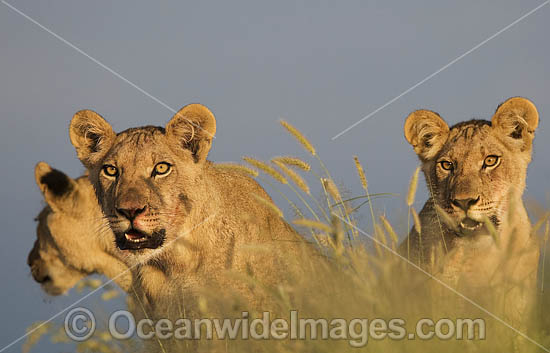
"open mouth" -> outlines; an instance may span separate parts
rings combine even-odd
[[[479,222],[468,217],[467,217],[461,221],[459,225],[460,230],[460,234],[459,235],[465,236],[469,236],[481,233],[482,232],[487,230],[484,223],[480,222]]]
[[[142,243],[146,241],[147,241],[147,235],[134,230],[129,230],[131,231],[124,233],[125,238],[128,242],[135,243]]]
[[[155,249],[159,247],[164,243],[165,237],[165,233],[164,229],[157,232],[150,234],[145,233],[133,228],[131,228],[124,232],[116,234],[116,244],[119,249],[124,250],[138,250],[147,248],[151,249]]]
[[[467,230],[474,231],[482,227],[483,225],[483,223],[476,221],[470,218],[466,218],[460,223],[460,227]]]

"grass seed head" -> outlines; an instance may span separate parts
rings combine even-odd
[[[332,227],[324,223],[313,220],[303,218],[301,219],[297,219],[292,222],[297,225],[319,230],[324,232],[326,233],[330,233],[334,230],[333,229]]]
[[[310,153],[314,156],[316,155],[316,151],[312,144],[305,137],[302,133],[293,126],[287,122],[281,119],[280,123],[290,134],[294,136],[297,141]]]
[[[294,183],[295,184],[306,194],[310,194],[310,190],[309,187],[305,181],[300,175],[289,168],[284,164],[278,160],[272,159],[272,162],[278,166]]]
[[[341,200],[341,196],[339,191],[332,179],[325,178],[321,178],[321,182],[323,186],[326,191],[334,200],[334,201],[338,202]]]
[[[249,175],[253,177],[257,177],[259,174],[257,170],[248,167],[235,163],[220,163],[218,164],[214,164],[214,167],[218,169],[237,172]]]
[[[365,175],[364,170],[362,166],[359,161],[357,156],[354,156],[354,158],[356,169],[358,173],[363,189],[368,193],[368,185],[367,180]]]
[[[420,234],[421,232],[421,224],[420,219],[418,214],[414,208],[411,208],[411,212],[413,216],[415,230]]]
[[[258,195],[254,194],[251,195],[260,203],[264,205],[272,211],[281,218],[284,218],[284,215],[282,211],[272,202],[270,200],[266,200],[266,199]]]
[[[273,161],[276,160],[288,166],[297,168],[307,172],[311,170],[311,166],[306,162],[298,158],[289,156],[280,156],[272,159]]]
[[[417,167],[411,179],[408,191],[407,198],[407,204],[410,208],[414,202],[417,189],[419,172],[421,167]]]
[[[288,182],[285,177],[281,174],[279,172],[269,165],[259,160],[249,157],[243,157],[243,160],[248,163],[257,168],[263,171],[267,174],[271,176],[276,180],[283,184],[287,184]]]
[[[398,237],[390,223],[387,219],[387,218],[382,215],[381,214],[380,218],[384,227],[386,231],[389,235],[393,243],[397,244],[398,242]]]

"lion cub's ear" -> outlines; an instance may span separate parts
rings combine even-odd
[[[36,182],[42,193],[46,202],[55,210],[64,209],[70,201],[69,201],[68,196],[72,194],[76,187],[76,182],[61,171],[51,168],[46,162],[39,162],[35,168],[35,176]]]
[[[81,110],[74,115],[70,123],[69,132],[71,142],[76,149],[78,157],[87,168],[91,168],[96,163],[106,154],[112,145],[116,137],[111,125],[107,122],[98,114],[90,110]]]
[[[447,140],[449,133],[449,128],[447,124],[437,113],[427,110],[418,110],[411,113],[407,118],[404,127],[405,139],[413,146],[415,151],[420,158],[424,160],[428,160],[435,157]]]
[[[520,97],[513,97],[500,104],[495,113],[492,119],[492,127],[508,138],[507,141],[514,145],[517,145],[523,151],[531,149],[534,133],[538,125],[539,120],[539,116],[535,105],[527,99]]]
[[[216,123],[215,118],[211,111],[206,107],[200,104],[189,104],[176,113],[166,126],[166,135],[177,146],[191,151],[191,152],[196,163],[205,161],[211,146],[216,130]]]

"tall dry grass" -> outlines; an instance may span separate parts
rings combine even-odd
[[[296,219],[287,219],[308,239],[312,240],[322,256],[312,256],[308,252],[292,263],[301,270],[288,273],[301,273],[301,277],[291,277],[288,283],[273,287],[264,287],[260,280],[245,276],[241,278],[244,283],[260,287],[270,293],[275,305],[271,306],[273,317],[288,318],[292,310],[297,310],[301,318],[352,319],[385,319],[400,318],[404,320],[407,333],[414,333],[417,320],[429,318],[435,321],[444,318],[454,320],[459,318],[484,319],[486,326],[486,338],[470,340],[450,338],[446,340],[435,338],[427,340],[405,338],[398,340],[369,338],[366,344],[359,348],[352,347],[350,343],[361,339],[247,340],[218,340],[194,342],[151,342],[145,350],[162,352],[183,350],[221,352],[400,352],[544,352],[550,345],[548,298],[544,284],[550,274],[544,271],[544,264],[548,261],[545,250],[542,254],[542,279],[535,311],[523,314],[527,325],[516,328],[507,322],[502,298],[510,287],[488,286],[483,295],[483,305],[478,305],[476,300],[462,294],[460,290],[431,275],[413,264],[396,252],[399,236],[386,216],[376,209],[373,200],[389,194],[370,194],[367,176],[357,156],[349,161],[354,164],[364,194],[348,198],[344,197],[313,145],[300,131],[287,122],[281,121],[282,125],[312,157],[320,168],[313,168],[311,162],[288,156],[276,157],[267,162],[244,156],[247,166],[234,164],[219,167],[242,172],[258,179],[283,196],[296,215]],[[229,317],[239,317],[243,307],[235,304],[240,301],[229,290],[223,294],[205,289],[199,301],[201,313],[204,317],[215,317],[222,311]],[[124,352],[142,348],[142,343],[136,339],[126,342],[113,341],[103,330],[91,340],[76,345],[77,351],[110,352]],[[420,235],[422,228],[414,205],[419,175],[418,168],[413,174],[404,203],[408,208],[408,228],[414,227]],[[55,342],[66,342],[59,324],[49,324],[29,337],[25,349],[29,349],[45,336]],[[358,229],[357,217],[363,204],[368,204],[372,225],[371,229]],[[544,219],[533,228],[546,250],[550,231],[549,222]],[[281,209],[267,200],[257,197],[259,207],[268,207],[280,217],[284,217]],[[319,185],[308,185],[304,173],[313,175]],[[453,223],[445,214],[441,214],[442,222]],[[251,312],[250,318],[260,316],[259,310]],[[314,189],[321,192],[320,200],[314,196]],[[175,314],[184,316],[183,311]]]

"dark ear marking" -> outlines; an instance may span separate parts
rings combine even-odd
[[[437,153],[441,150],[449,135],[450,130],[446,122],[435,112],[427,110],[418,110],[410,113],[405,122],[404,129],[405,138],[413,147],[418,156],[423,160],[428,160],[434,158]]]
[[[433,146],[431,142],[429,142],[433,139],[434,135],[430,133],[428,133],[424,135],[424,146],[428,148],[432,147]]]
[[[196,140],[192,140],[192,141],[185,143],[184,141],[183,145],[185,145],[182,147],[189,149],[192,153],[194,161],[194,162],[198,162],[199,160],[198,151],[199,153],[199,147],[200,147]]]
[[[174,115],[172,119],[166,124],[166,135],[173,141],[174,145],[182,148],[190,152],[193,158],[195,163],[201,162],[205,161],[212,144],[212,140],[216,131],[216,123],[215,118],[211,111],[205,106],[198,104],[191,104],[184,107]]]
[[[67,194],[71,192],[73,188],[73,186],[69,179],[67,175],[60,171],[53,168],[51,171],[41,177],[40,183],[45,185],[51,191],[53,195],[59,197]]]
[[[523,128],[518,124],[515,129],[511,132],[509,136],[515,139],[521,139],[523,135]]]
[[[101,139],[100,135],[94,133],[88,132],[86,136],[87,136],[92,143],[90,145],[90,149],[92,153],[95,153],[99,151],[99,147],[101,140]]]
[[[174,128],[182,131],[181,140],[181,146],[182,148],[190,150],[196,163],[199,159],[198,153],[200,148],[200,142],[199,137],[201,127],[189,121],[181,120]],[[211,142],[208,136],[203,136],[207,134],[202,134],[203,139]]]
[[[532,146],[532,142],[539,122],[539,114],[534,104],[526,98],[518,97],[513,97],[499,105],[491,121],[492,127],[502,136],[512,138],[507,140],[522,151],[530,150]]]

